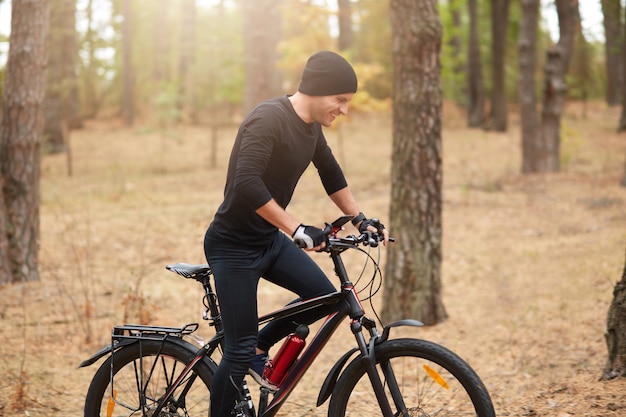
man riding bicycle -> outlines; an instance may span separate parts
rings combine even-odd
[[[351,223],[361,231],[371,228],[370,221],[360,211],[341,169],[325,139],[321,126],[330,127],[335,118],[348,113],[348,104],[357,90],[357,78],[353,68],[342,56],[329,51],[320,51],[307,60],[297,92],[292,95],[273,98],[257,106],[241,124],[230,157],[223,201],[206,233],[204,243],[205,255],[214,275],[224,329],[224,350],[222,359],[214,376],[211,392],[211,417],[230,416],[244,376],[248,372],[258,383],[264,383],[261,377],[270,347],[293,331],[298,324],[309,324],[323,317],[326,311],[309,311],[289,320],[276,320],[258,331],[257,288],[260,277],[295,293],[303,300],[334,293],[335,287],[310,257],[296,246],[289,237],[305,243],[307,252],[324,248],[326,237],[322,229],[300,223],[286,208],[292,197],[299,179],[311,161],[315,165],[326,192],[337,207],[345,214],[355,216]],[[386,242],[389,232],[383,230]]]

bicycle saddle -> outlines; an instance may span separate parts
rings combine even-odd
[[[166,269],[167,269],[180,275],[186,278],[194,278],[199,275],[203,276],[211,274],[211,270],[209,264],[198,264],[178,263],[166,265]]]

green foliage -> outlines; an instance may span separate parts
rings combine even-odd
[[[178,92],[178,85],[175,83],[162,83],[159,93],[154,97],[153,104],[159,124],[160,128],[168,128],[174,125],[176,121],[180,119],[180,111],[178,105],[180,98]]]
[[[278,68],[283,71],[284,85],[284,91],[288,93],[296,91],[304,64],[309,56],[313,53],[320,50],[336,50],[335,41],[330,35],[329,20],[331,13],[328,9],[318,4],[312,4],[308,2],[298,1],[294,2],[284,2],[281,11],[283,22],[283,39],[278,46],[281,57],[278,63]]]
[[[355,26],[357,30],[353,51],[353,57],[356,62],[375,66],[375,76],[367,76],[367,74],[373,74],[372,69],[368,70],[366,75],[359,74],[361,87],[367,94],[373,98],[382,100],[390,98],[392,93],[392,73],[393,75],[391,48],[391,33],[388,1],[368,0],[360,0],[355,6]]]
[[[232,30],[242,26],[241,16],[236,8],[199,8],[197,19],[198,24],[197,29],[194,75],[196,82],[196,105],[201,109],[208,109],[228,103],[233,104],[240,104],[243,97],[244,74],[243,67],[243,38],[240,30]]]
[[[466,5],[464,1],[458,0],[450,0],[445,4],[439,4],[440,16],[444,29],[443,34],[441,54],[442,70],[441,76],[443,93],[445,97],[452,100],[460,106],[465,106],[467,101],[466,92],[466,85],[467,85],[465,68],[467,67],[467,44],[469,23],[467,14],[465,13]],[[459,16],[461,25],[457,25],[454,21],[454,14]]]
[[[389,109],[388,99],[391,95],[391,74],[390,33],[388,11],[388,3],[374,0],[362,0],[352,6],[358,34],[355,38],[355,45],[349,50],[340,52],[353,64],[359,80],[359,88],[350,106],[354,111],[365,111]],[[330,35],[329,22],[332,12],[321,5],[304,2],[295,2],[281,8],[284,25],[283,29],[284,39],[279,46],[282,58],[277,66],[283,71],[285,92],[290,93],[297,89],[304,63],[311,54],[319,50],[336,50],[337,39]]]
[[[180,116],[178,109],[181,82],[178,65],[180,58],[181,42],[191,42],[195,47],[191,72],[195,81],[193,88],[194,106],[200,111],[209,109],[226,104],[240,104],[243,92],[243,51],[241,31],[232,29],[241,27],[241,16],[235,7],[196,7],[196,37],[192,40],[181,40],[182,11],[180,7],[183,2],[132,2],[132,50],[135,108],[142,113],[155,112],[160,124]],[[121,6],[118,0],[113,3],[113,16],[109,25],[114,32],[115,56],[108,62],[114,70],[110,81],[113,86],[108,104],[114,105],[121,101],[122,87]],[[164,17],[159,15],[164,4],[168,6]]]
[[[583,34],[579,32],[576,37],[575,42],[575,47],[572,55],[567,78],[568,90],[568,97],[578,99],[601,98],[605,89],[604,56],[604,45],[597,42],[591,43],[587,41]]]
[[[179,72],[182,24],[182,1],[132,1],[132,57],[134,69],[134,100],[138,115],[154,115],[162,122],[176,117],[179,110],[181,83]],[[244,85],[242,17],[236,1],[217,2],[197,2],[195,39],[189,40],[194,46],[193,66],[189,69],[193,79],[193,103],[199,115],[241,105]],[[122,95],[122,0],[103,0],[92,3],[97,8],[89,37],[86,28],[87,0],[78,0],[77,26],[80,46],[79,86],[82,103],[94,101],[116,112],[120,107]],[[375,0],[352,1],[354,42],[350,50],[341,51],[354,65],[359,77],[359,93],[353,102],[361,110],[386,104],[392,93],[392,57],[389,1]],[[304,62],[311,53],[323,49],[337,50],[333,16],[336,11],[333,1],[290,0],[281,2],[283,40],[279,44],[280,59],[276,66],[282,73],[284,93],[290,93],[296,89]],[[462,106],[465,102],[468,31],[469,26],[467,4],[464,0],[440,0],[437,5],[444,29],[441,50],[442,86],[444,97]],[[580,37],[576,42],[568,79],[571,97],[601,97],[604,84],[602,44],[583,42]],[[521,15],[519,3],[511,0],[507,27],[506,78],[507,96],[511,102],[516,102],[518,72],[517,45]],[[491,43],[490,0],[478,0],[479,31],[485,86],[488,95],[491,88]],[[544,28],[540,28],[537,63],[537,88],[540,92],[545,51],[551,42]],[[452,19],[452,11],[457,13],[458,23]]]

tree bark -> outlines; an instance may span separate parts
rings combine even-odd
[[[72,125],[72,120],[76,118],[77,100],[75,92],[77,79],[75,69],[77,54],[77,49],[75,23],[76,2],[72,0],[51,0],[50,15],[50,28],[47,43],[48,57],[46,91],[43,107],[44,119],[44,147],[46,152],[55,153],[66,152],[70,140],[66,137],[69,133],[68,126]]]
[[[484,117],[484,105],[485,99],[484,84],[482,68],[482,61],[480,51],[480,42],[478,32],[478,23],[477,0],[469,0],[468,5],[469,9],[470,23],[469,45],[468,52],[468,127],[483,127],[485,122]]]
[[[518,46],[519,53],[518,92],[520,103],[520,109],[522,153],[522,173],[537,172],[536,164],[539,159],[539,154],[541,147],[541,138],[536,107],[535,80],[536,57],[537,51],[537,34],[540,0],[521,0],[522,12],[521,25],[519,33]]]
[[[83,87],[84,95],[82,111],[85,118],[93,118],[98,114],[100,101],[98,95],[96,87],[98,78],[97,74],[96,51],[95,43],[96,39],[96,33],[93,27],[93,0],[88,0],[85,10],[86,16],[86,30],[83,45],[88,55],[88,59],[83,69]]]
[[[338,48],[341,51],[351,48],[353,41],[352,18],[351,0],[337,0],[338,6],[338,21],[339,25]]]
[[[507,129],[507,121],[508,116],[507,109],[505,78],[505,60],[507,33],[509,10],[509,0],[491,0],[492,34],[492,79],[493,81],[491,99],[490,124],[490,129],[504,133]]]
[[[538,168],[540,172],[560,172],[560,122],[567,91],[566,77],[578,24],[579,24],[578,0],[556,0],[557,11],[559,19],[559,31],[560,35],[558,43],[547,51],[547,58],[544,70],[545,79],[543,93],[542,127],[543,149],[539,156]]]
[[[393,155],[391,179],[392,184],[390,214],[391,224],[390,230],[394,230],[397,242],[389,247],[384,286],[384,306],[382,310],[382,318],[384,322],[410,317],[431,325],[441,322],[447,317],[441,298],[441,230],[442,197],[441,122],[442,94],[440,86],[441,68],[439,59],[442,37],[442,26],[438,13],[436,0],[391,0],[392,53],[393,57]]]
[[[0,283],[39,280],[38,267],[40,187],[40,146],[43,127],[43,118],[41,108],[45,92],[46,40],[48,25],[48,0],[21,0],[12,4],[11,30],[8,57],[3,95],[2,118],[0,137],[0,182],[2,186],[0,232]]]
[[[623,37],[625,40],[622,44],[622,65],[621,69],[622,73],[622,80],[623,80],[621,92],[622,96],[622,105],[621,116],[618,125],[618,132],[626,131],[626,29],[626,25],[623,26],[624,32]],[[623,178],[622,185],[626,186],[626,170]],[[626,17],[626,8],[623,9],[624,17]]]
[[[620,0],[601,0],[603,16],[603,20],[605,36],[605,59],[606,63],[605,67],[607,84],[606,85],[606,98],[607,104],[611,106],[618,105],[622,98],[620,94],[622,90],[624,57],[623,59],[623,50],[624,36],[622,32],[622,23],[620,17],[622,14],[622,8]]]
[[[613,299],[608,311],[607,318],[607,329],[605,335],[605,340],[607,344],[608,356],[603,372],[602,379],[610,379],[626,376],[626,262],[620,281],[615,285],[613,293]]]

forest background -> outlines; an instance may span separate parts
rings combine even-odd
[[[76,2],[77,58],[71,66],[76,79],[60,84],[59,103],[76,103],[80,106],[59,106],[70,126],[59,126],[60,142],[55,142],[54,125],[47,138],[42,169],[42,282],[3,286],[1,298],[2,337],[0,415],[79,415],[91,369],[76,371],[76,363],[108,340],[111,325],[126,321],[176,325],[197,319],[198,309],[191,305],[198,294],[162,271],[163,264],[179,260],[203,262],[198,241],[220,196],[226,157],[238,121],[258,97],[246,87],[251,76],[246,70],[245,29],[254,29],[237,5],[262,6],[264,1],[196,3],[196,25],[184,26],[181,5],[190,1],[130,1],[83,0]],[[461,8],[462,25],[453,24],[452,2],[439,2],[444,29],[441,56],[444,105],[445,188],[444,299],[451,319],[416,336],[434,339],[462,353],[484,377],[500,415],[621,415],[626,409],[623,381],[598,382],[605,361],[604,324],[614,282],[623,263],[625,201],[619,182],[624,165],[624,138],[616,132],[619,103],[608,103],[604,42],[596,26],[585,26],[587,5],[601,2],[581,1],[582,38],[576,42],[568,77],[568,103],[564,115],[562,172],[557,175],[520,175],[520,163],[516,47],[520,10],[513,6],[507,31],[506,82],[511,122],[506,132],[467,127],[466,10]],[[327,133],[357,189],[366,189],[359,200],[386,217],[389,203],[390,133],[391,58],[387,1],[351,1],[354,35],[350,48],[339,48],[336,30],[339,24],[335,2],[292,1],[280,9],[281,31],[276,62],[271,69],[279,78],[266,77],[272,93],[294,91],[305,58],[317,49],[341,49],[355,65],[362,85],[348,119]],[[489,1],[478,1],[481,45],[487,92],[491,87]],[[294,209],[315,222],[335,214],[303,193],[294,202]],[[539,79],[545,50],[551,43],[549,12],[554,5],[544,1],[537,71]],[[306,391],[293,398],[291,406],[303,415],[323,415],[309,408]],[[286,296],[271,289],[261,289],[267,307],[286,302]],[[130,41],[133,78],[125,80],[123,43]],[[133,37],[123,37],[123,4],[130,4]],[[52,11],[61,11],[61,28],[72,18],[62,14],[68,1],[51,0]],[[303,187],[307,193],[320,190],[305,177]],[[103,13],[89,20],[89,6],[102,8]],[[377,155],[352,148],[353,139]],[[193,58],[183,58],[193,38]],[[461,36],[460,50],[452,41],[454,33]],[[182,36],[192,26],[195,34]],[[261,21],[271,24],[276,15]]]

